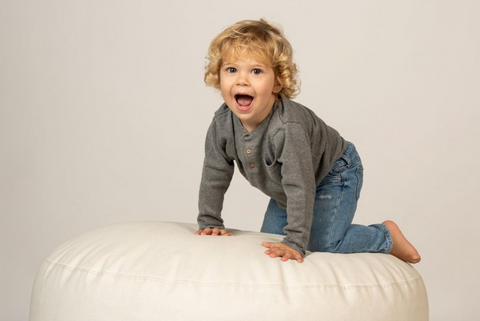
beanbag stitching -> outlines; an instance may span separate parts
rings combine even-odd
[[[45,263],[58,268],[72,272],[78,272],[96,275],[106,276],[116,278],[136,280],[147,280],[154,281],[170,285],[179,284],[194,285],[202,287],[207,287],[224,286],[231,287],[254,288],[281,288],[287,290],[307,289],[326,288],[339,288],[345,290],[377,288],[390,288],[404,286],[422,282],[422,278],[419,276],[410,280],[405,280],[383,284],[348,285],[325,284],[317,285],[293,285],[293,286],[278,284],[272,284],[256,285],[228,282],[214,282],[208,283],[190,280],[179,280],[169,281],[159,277],[135,275],[117,273],[106,271],[101,271],[77,267],[72,267],[62,263],[56,262],[46,259]]]

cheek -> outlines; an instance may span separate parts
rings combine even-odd
[[[226,86],[225,83],[224,83],[220,85],[220,90],[222,98],[226,101],[228,101],[230,98],[230,87]]]
[[[272,94],[273,90],[273,82],[265,82],[267,83],[263,83],[259,88],[259,90],[262,94],[263,95],[268,95]]]
[[[220,88],[219,88],[222,93],[222,96],[223,94],[226,90],[226,86],[225,81],[220,81]]]
[[[231,88],[231,80],[227,77],[223,77],[221,78],[220,79],[220,89],[223,90],[229,90],[227,89]]]

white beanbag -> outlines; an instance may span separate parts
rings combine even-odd
[[[265,256],[262,241],[281,241],[281,236],[247,231],[231,230],[236,236],[194,236],[198,225],[166,222],[136,222],[110,226],[81,235],[65,243],[46,259],[36,277],[31,300],[30,321],[74,321],[193,320],[197,321],[208,320],[324,320],[329,321],[346,320],[413,321],[428,320],[428,306],[426,290],[422,278],[412,266],[390,255],[384,254],[347,254],[309,253],[301,265],[295,261],[282,262]]]

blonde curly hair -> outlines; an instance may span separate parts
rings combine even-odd
[[[292,47],[283,34],[280,28],[275,26],[263,19],[258,20],[246,20],[240,21],[227,28],[213,39],[209,47],[205,69],[204,81],[209,86],[220,89],[220,78],[219,73],[225,59],[234,59],[240,57],[244,52],[271,66],[275,73],[277,83],[283,87],[278,96],[289,98],[294,98],[300,91],[297,76],[298,69],[292,59],[293,53]]]

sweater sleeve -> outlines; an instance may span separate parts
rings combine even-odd
[[[286,123],[283,128],[275,136],[275,141],[277,152],[277,159],[281,164],[282,185],[287,198],[286,206],[287,214],[287,224],[284,228],[285,237],[282,243],[296,250],[304,257],[310,235],[315,197],[315,177],[312,160],[311,149],[309,138],[302,126],[297,123]]]
[[[223,206],[224,196],[230,184],[234,170],[234,161],[228,157],[226,151],[227,139],[224,137],[221,138],[214,118],[208,130],[205,143],[205,155],[199,195],[199,212],[197,220],[200,229],[211,227],[225,228],[221,217],[221,213]]]

